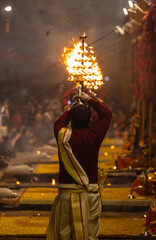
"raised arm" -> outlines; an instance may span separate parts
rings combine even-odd
[[[67,126],[70,120],[70,111],[67,111],[63,113],[56,121],[54,125],[54,133],[57,140],[58,133],[60,130],[62,128]]]

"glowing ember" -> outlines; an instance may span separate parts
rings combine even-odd
[[[55,185],[55,179],[52,179],[52,185]]]
[[[67,48],[65,47],[62,55],[63,59],[64,62],[69,73],[69,76],[68,81],[73,81],[77,83],[79,83],[83,82],[84,86],[87,86],[88,88],[92,88],[96,89],[103,84],[103,77],[99,66],[96,60],[92,46],[87,47],[89,46],[84,42],[85,35],[81,36],[83,37],[79,37],[83,40],[75,44],[73,48]]]
[[[40,151],[37,151],[37,154],[40,154]]]

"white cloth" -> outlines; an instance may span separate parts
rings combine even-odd
[[[101,197],[99,193],[92,193],[81,190],[76,192],[73,190],[60,190],[60,191],[57,197],[55,198],[49,222],[49,225],[47,229],[47,235],[46,240],[96,240],[98,239],[99,229],[99,221],[101,210]],[[83,222],[82,220],[83,229],[84,233],[83,238],[80,239],[80,237],[76,237],[74,233],[74,227],[77,226],[78,227],[75,222],[75,226],[72,220],[72,212],[71,199],[71,195],[74,191],[74,194],[79,194],[80,198],[81,206],[81,211]],[[71,187],[73,186],[71,183]]]

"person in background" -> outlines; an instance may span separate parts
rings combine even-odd
[[[74,97],[75,102],[71,105],[71,109],[63,113],[56,121],[54,125],[54,132],[58,144],[59,158],[59,192],[54,202],[47,230],[46,239],[49,240],[69,240],[73,239],[82,240],[88,239],[93,240],[97,240],[99,232],[99,219],[101,211],[101,197],[99,192],[98,179],[98,155],[101,144],[108,130],[111,120],[112,114],[108,107],[100,100],[96,100],[83,92],[81,94]],[[98,116],[97,120],[90,125],[91,114],[91,108],[94,109]]]

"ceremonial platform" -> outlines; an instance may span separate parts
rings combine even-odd
[[[50,154],[46,158],[42,157],[42,151],[40,151],[40,158],[34,156],[31,158],[29,154],[17,154],[17,163],[15,159],[13,160],[16,165],[19,161],[23,164],[27,164],[33,168],[35,172],[28,174],[17,174],[9,177],[3,173],[0,184],[0,188],[10,188],[12,192],[17,193],[17,197],[10,199],[0,199],[0,206],[1,210],[0,217],[0,239],[45,239],[45,233],[48,223],[49,216],[53,202],[58,190],[57,188],[58,184],[57,178],[58,170],[58,157],[57,152]],[[101,146],[99,156],[99,165],[107,171],[108,175],[104,185],[104,189],[102,193],[102,211],[100,221],[101,230],[100,231],[100,239],[154,239],[154,236],[144,236],[145,222],[146,213],[153,199],[151,196],[141,196],[135,192],[133,194],[136,199],[128,199],[127,197],[130,192],[131,186],[137,175],[139,172],[127,169],[117,169],[116,162],[118,154],[121,151],[122,141],[115,139],[106,139]]]

